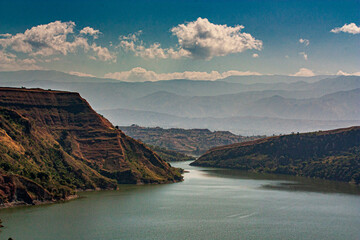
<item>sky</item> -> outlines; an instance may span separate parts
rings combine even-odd
[[[316,0],[272,1],[268,0],[258,1],[249,0],[239,1],[187,0],[155,1],[80,1],[76,0],[48,1],[10,1],[0,0],[0,71],[29,70],[35,69],[56,70],[78,75],[115,78],[126,81],[162,80],[180,78],[200,80],[214,80],[233,75],[251,75],[274,74],[304,76],[342,74],[360,75],[360,0],[348,1]]]

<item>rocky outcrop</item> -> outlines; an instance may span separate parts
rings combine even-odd
[[[24,202],[31,202],[28,196],[34,201],[44,201],[50,199],[62,199],[73,194],[76,189],[116,189],[118,183],[132,184],[149,183],[163,183],[180,181],[182,177],[178,169],[173,168],[150,149],[143,144],[127,136],[120,130],[114,127],[108,120],[96,113],[78,93],[37,89],[0,88],[0,168],[3,174],[3,181],[0,185],[6,190],[1,196],[3,202],[16,201],[16,195],[11,195],[11,189],[27,189],[22,196]],[[33,191],[29,188],[36,189],[35,185],[40,187]],[[46,192],[40,192],[41,187]]]
[[[45,188],[33,181],[24,177],[17,175],[5,175],[3,173],[0,177],[0,205],[6,206],[28,204],[35,204],[39,202],[54,201],[52,194],[45,189]]]

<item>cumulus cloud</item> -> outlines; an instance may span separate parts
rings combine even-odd
[[[91,48],[95,53],[97,57],[92,59],[100,59],[102,61],[109,61],[116,62],[116,56],[112,53],[105,47],[97,46],[94,42],[91,46]]]
[[[94,37],[96,40],[98,37],[98,36],[101,32],[98,30],[96,30],[90,27],[87,27],[83,28],[80,32],[81,34],[90,35]]]
[[[201,80],[213,80],[222,79],[231,76],[259,75],[263,75],[256,72],[244,71],[246,72],[238,71],[234,70],[221,73],[217,71],[211,71],[210,73],[206,72],[197,72],[191,71],[168,73],[157,73],[153,71],[150,71],[140,67],[136,67],[128,71],[117,72],[105,74],[104,78],[111,78],[124,81],[138,82],[147,81],[154,81],[165,80],[178,79]]]
[[[234,27],[223,25],[211,24],[207,18],[198,18],[197,20],[186,24],[181,24],[171,29],[171,31],[178,39],[179,47],[189,52],[191,57],[196,58],[209,60],[216,56],[224,56],[233,53],[239,53],[249,49],[262,50],[262,41],[256,39],[249,34],[240,31],[245,27],[240,24]]]
[[[234,53],[239,53],[249,49],[262,50],[262,41],[256,39],[252,36],[250,34],[241,32],[244,26],[240,25],[233,27],[225,25],[219,25],[211,23],[205,18],[198,18],[196,21],[180,24],[170,30],[173,35],[177,37],[178,43],[176,47],[164,48],[158,43],[151,44],[150,47],[146,47],[142,41],[138,38],[142,31],[126,36],[120,36],[120,47],[127,51],[134,52],[136,56],[153,59],[154,58],[166,59],[167,58],[178,59],[184,57],[189,57],[197,59],[202,59],[209,60],[216,56],[225,56]]]
[[[251,56],[254,58],[258,58],[260,56],[256,53],[255,53]]]
[[[360,72],[356,72],[352,73],[342,72],[344,71],[340,70],[336,73],[336,75],[351,76],[360,76]]]
[[[346,24],[341,27],[338,27],[331,30],[332,33],[339,33],[341,32],[353,34],[360,34],[360,27],[359,27],[354,23],[349,23],[351,24]]]
[[[299,52],[299,54],[303,56],[304,60],[308,60],[308,55],[304,52]]]
[[[37,66],[35,60],[26,58],[24,59],[17,59],[16,55],[2,51],[0,51],[0,71],[5,71],[24,70],[37,70],[42,68],[38,66]]]
[[[138,31],[138,32],[124,36],[119,36],[120,42],[118,47],[122,48],[125,52],[134,52],[135,56],[139,56],[143,58],[152,59],[158,58],[161,59],[168,59],[166,58],[178,59],[182,57],[186,57],[190,54],[188,52],[182,49],[175,50],[174,48],[162,48],[160,43],[154,43],[149,46],[151,47],[146,47],[143,42],[139,40],[138,36],[141,35],[142,31]]]
[[[69,74],[82,77],[97,77],[91,74],[84,73],[82,72],[71,71],[67,73],[69,73]]]
[[[300,68],[298,72],[294,74],[290,75],[291,76],[297,76],[308,77],[315,76],[315,75],[312,70],[305,68]]]
[[[306,46],[308,46],[310,43],[311,42],[307,39],[303,39],[301,38],[300,37],[299,42],[305,45]]]
[[[8,47],[12,48],[15,52],[31,53],[34,55],[38,55],[47,56],[55,54],[61,54],[65,55],[69,52],[73,52],[77,47],[87,47],[87,41],[82,38],[75,38],[73,42],[67,41],[67,36],[71,33],[73,33],[75,24],[74,22],[64,22],[56,21],[51,23],[43,25],[39,25],[27,30],[23,33],[19,33],[5,39],[0,39],[0,43],[4,48]]]
[[[35,26],[27,30],[23,33],[18,33],[14,35],[8,34],[2,34],[2,38],[0,38],[0,45],[4,49],[27,54],[33,57],[46,57],[54,55],[65,55],[76,52],[79,48],[86,52],[92,50],[96,55],[98,60],[107,61],[114,61],[115,56],[110,54],[109,50],[107,48],[98,46],[95,43],[89,44],[89,40],[83,35],[88,35],[97,36],[100,32],[90,27],[86,27],[80,31],[80,35],[74,32],[75,27],[75,23],[71,21],[67,22],[56,21],[51,23]]]
[[[6,34],[0,34],[0,37],[3,38],[8,38],[12,36],[12,34],[8,33],[4,33]]]

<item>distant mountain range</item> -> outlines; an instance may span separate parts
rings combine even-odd
[[[158,127],[154,128],[142,127],[135,125],[130,126],[120,126],[119,128],[126,134],[147,144],[148,144],[191,155],[198,156],[202,154],[212,147],[252,140],[261,137],[245,137],[234,134],[228,131],[216,131],[212,132],[207,129],[183,129],[177,128],[165,129]]]
[[[32,87],[76,91],[88,100],[94,108],[109,118],[114,124],[121,125],[137,124],[143,126],[177,127],[188,128],[208,128],[212,130],[230,130],[235,133],[245,135],[272,134],[320,130],[356,125],[360,123],[360,111],[358,107],[360,92],[360,76],[324,76],[304,77],[282,76],[238,76],[212,81],[173,80],[153,82],[123,82],[115,80],[90,77],[81,77],[54,71],[18,71],[16,72],[0,72],[0,86]]]
[[[135,123],[141,126],[155,127],[159,126],[165,128],[183,128],[187,129],[200,128],[207,128],[212,131],[230,131],[236,134],[247,136],[282,134],[294,132],[305,132],[321,130],[327,130],[336,128],[353,126],[360,124],[360,120],[355,120],[351,121],[347,120],[336,121],[332,120],[311,120],[287,119],[263,117],[239,117],[217,118],[210,117],[206,118],[193,118],[179,117],[172,115],[148,111],[143,111],[124,109],[117,109],[113,110],[103,110],[97,111],[107,117],[110,121],[116,125],[131,125]]]

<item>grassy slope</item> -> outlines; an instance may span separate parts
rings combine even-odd
[[[257,172],[264,172],[306,176],[356,183],[360,184],[360,127],[352,127],[350,128],[300,134],[294,134],[267,138],[254,141],[213,148],[199,158],[193,165],[242,169]]]

